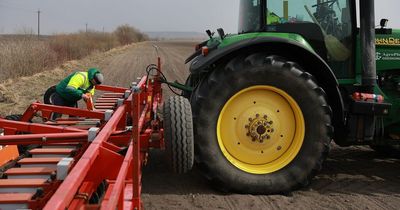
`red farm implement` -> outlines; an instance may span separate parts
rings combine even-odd
[[[157,65],[150,65],[147,69],[147,74],[129,88],[105,86],[97,86],[96,89],[106,92],[94,102],[95,110],[87,110],[43,104],[38,102],[31,104],[18,121],[14,121],[0,118],[0,126],[4,135],[0,137],[0,145],[35,145],[35,149],[30,149],[13,164],[3,167],[3,176],[0,180],[0,209],[141,209],[141,176],[142,166],[147,162],[149,148],[165,149],[170,165],[174,171],[182,173],[190,169],[193,164],[193,134],[190,103],[182,97],[170,97],[164,104],[163,120],[160,114],[161,106],[163,100],[161,84],[166,81],[161,71],[160,58]],[[50,121],[52,112],[71,116]],[[32,123],[33,118],[39,118],[39,123]],[[164,145],[164,134],[166,141]]]

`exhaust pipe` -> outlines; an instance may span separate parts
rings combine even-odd
[[[365,89],[366,92],[373,93],[377,78],[376,67],[376,61],[375,54],[376,56],[375,35],[375,11],[374,0],[359,0],[360,4],[360,32],[362,55],[362,85]]]

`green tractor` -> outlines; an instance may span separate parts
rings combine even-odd
[[[181,94],[189,99],[192,107],[195,138],[195,160],[204,175],[215,186],[224,191],[258,194],[272,194],[289,192],[309,184],[314,175],[319,171],[328,154],[332,140],[340,146],[359,145],[368,145],[379,151],[399,154],[400,134],[400,32],[386,27],[387,20],[383,19],[380,27],[375,27],[374,0],[279,0],[240,0],[239,33],[234,35],[226,35],[221,28],[216,36],[208,30],[209,40],[196,46],[196,52],[186,60],[190,63],[190,75],[186,82],[187,89]],[[356,9],[360,8],[359,17]]]

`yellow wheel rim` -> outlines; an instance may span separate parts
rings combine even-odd
[[[277,171],[288,165],[298,154],[303,143],[305,132],[305,125],[303,115],[299,106],[293,98],[284,91],[275,87],[269,86],[253,86],[242,90],[230,98],[224,106],[219,116],[217,126],[217,136],[219,146],[225,157],[236,167],[246,172],[254,174],[265,174]]]

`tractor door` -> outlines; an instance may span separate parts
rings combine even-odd
[[[314,49],[322,58],[326,60],[333,70],[338,78],[350,78],[354,77],[354,47],[355,40],[354,36],[355,32],[354,24],[355,20],[355,13],[353,11],[354,5],[353,1],[347,0],[287,0],[281,1],[267,0],[266,9],[266,25],[265,30],[271,32],[277,32],[296,33],[302,35],[311,45]]]

